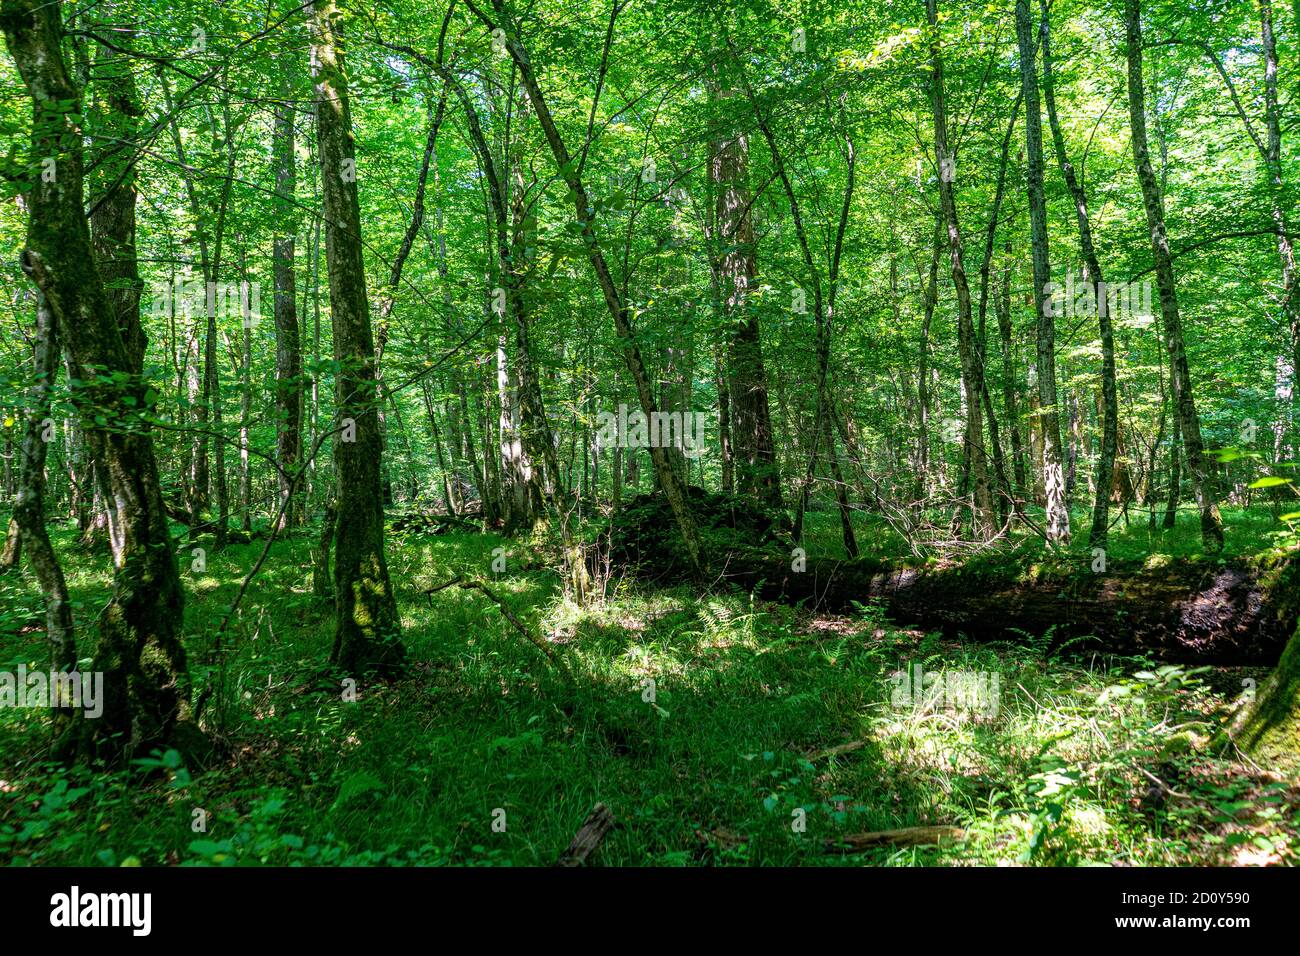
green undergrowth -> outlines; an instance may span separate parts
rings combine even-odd
[[[215,632],[263,541],[207,553],[202,572],[181,549],[187,590],[186,641],[197,689],[212,688],[202,717],[223,753],[211,767],[186,767],[175,752],[149,754],[125,770],[70,770],[47,763],[48,719],[42,711],[0,708],[0,859],[10,864],[172,865],[547,865],[555,861],[595,802],[606,802],[619,821],[592,858],[592,865],[1137,865],[1294,863],[1300,850],[1298,782],[1209,744],[1239,698],[1265,676],[1259,669],[1162,667],[1138,658],[1052,656],[1045,640],[980,645],[894,627],[869,606],[847,616],[818,615],[736,594],[648,588],[615,577],[603,602],[583,609],[563,599],[559,577],[527,543],[487,535],[393,536],[388,551],[412,664],[404,680],[348,687],[324,667],[332,636],[331,610],[310,595],[310,533],[277,542],[220,645]],[[45,665],[38,595],[26,574],[0,578],[0,668]],[[68,563],[83,655],[90,652],[92,619],[108,593],[107,558],[82,553]],[[569,687],[482,593],[455,588],[424,594],[457,573],[485,580],[526,625],[565,654],[578,679]],[[961,828],[964,838],[942,845],[840,852],[845,835],[937,823]],[[1141,541],[1146,527],[1116,545],[1186,556],[1182,537]],[[918,668],[950,689],[940,700],[902,692]],[[832,540],[836,525],[818,513],[810,530],[815,540]],[[1253,527],[1254,517],[1228,515],[1230,529]],[[952,689],[980,687],[979,701]]]

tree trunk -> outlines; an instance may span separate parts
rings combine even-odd
[[[1300,773],[1300,626],[1297,626],[1274,671],[1259,687],[1234,719],[1230,731],[1233,741],[1259,764],[1271,771],[1287,774]]]
[[[1019,381],[1015,363],[1015,346],[1011,321],[1011,270],[1012,242],[1007,239],[1004,249],[1006,260],[1002,269],[999,294],[995,302],[995,307],[1001,344],[1003,376],[1003,397],[1010,434],[1011,450],[1017,508],[1023,505],[1029,493],[1025,463],[1018,396],[1019,392]]]
[[[916,516],[920,516],[931,493],[930,418],[931,413],[930,380],[931,375],[930,352],[931,329],[938,296],[938,272],[944,240],[943,214],[941,209],[936,217],[933,245],[923,296],[923,317],[919,347],[917,397],[917,437],[913,494]]]
[[[1181,484],[1180,456],[1179,451],[1181,435],[1181,422],[1175,409],[1171,441],[1169,451],[1169,483],[1166,502],[1166,508],[1162,524],[1164,530],[1174,530],[1176,523],[1177,508],[1180,500]]]
[[[517,381],[517,369],[510,366],[507,349],[507,338],[504,332],[499,332],[496,353],[496,373],[498,416],[497,436],[500,459],[500,470],[504,508],[505,531],[509,535],[521,530],[531,531],[537,516],[534,497],[531,493],[531,468],[525,454],[520,434],[519,391]]]
[[[132,372],[142,372],[146,342],[140,315],[141,285],[136,256],[136,171],[133,147],[138,119],[142,114],[131,64],[128,57],[102,46],[96,54],[96,74],[101,100],[94,119],[103,127],[104,161],[95,182],[102,184],[98,195],[93,194],[90,218],[91,241],[107,299],[122,336]],[[99,467],[100,495],[110,548],[116,559],[120,554],[124,539],[114,499],[107,492],[106,472]],[[86,436],[93,461],[98,461],[103,448],[95,436]],[[134,36],[133,26],[111,26],[128,40]]]
[[[45,484],[46,455],[54,423],[50,418],[51,396],[57,372],[60,349],[56,319],[38,292],[32,369],[33,382],[28,392],[28,415],[20,450],[17,495],[13,510],[13,526],[18,532],[13,557],[15,565],[20,552],[25,552],[28,563],[37,579],[45,605],[46,632],[52,670],[66,673],[76,671],[78,658],[73,629],[72,607],[62,568],[50,541],[46,527]],[[59,740],[72,718],[71,713],[52,701],[54,720],[54,739]]]
[[[123,546],[115,566],[112,598],[98,617],[99,631],[92,670],[104,673],[104,709],[99,719],[89,720],[79,710],[56,750],[60,754],[120,758],[168,743],[190,751],[198,733],[190,722],[190,689],[184,649],[180,640],[183,599],[147,420],[141,412],[148,407],[144,383],[135,371],[94,260],[83,204],[83,170],[80,92],[70,78],[61,48],[61,7],[36,0],[7,0],[0,23],[33,105],[32,157],[56,157],[57,175],[49,181],[39,176],[29,195],[29,228],[20,264],[44,294],[55,324],[68,337],[68,349],[80,383],[73,391],[86,430],[102,440],[101,457],[123,530]]]
[[[529,466],[526,473],[528,494],[534,513],[540,513],[545,503],[549,503],[568,547],[573,546],[568,531],[568,524],[560,503],[563,478],[559,465],[555,440],[546,411],[533,352],[531,328],[534,296],[526,284],[536,261],[537,223],[535,214],[526,202],[526,186],[523,173],[523,162],[517,142],[511,149],[510,225],[511,239],[506,260],[502,264],[507,271],[516,357],[520,435]],[[516,111],[516,122],[522,125],[528,115],[526,98]]]
[[[1104,548],[1107,542],[1109,519],[1108,511],[1113,483],[1118,440],[1118,408],[1113,328],[1108,306],[1108,295],[1094,244],[1085,191],[1067,155],[1056,108],[1053,65],[1050,41],[1050,22],[1047,0],[1041,0],[1041,45],[1043,61],[1043,92],[1056,157],[1075,207],[1081,249],[1087,273],[1085,279],[1091,291],[1090,298],[1095,301],[1102,352],[1102,379],[1103,423],[1101,452],[1096,463],[1096,484],[1089,543],[1092,548]]]
[[[1300,327],[1300,291],[1297,287],[1297,269],[1294,250],[1290,239],[1285,182],[1282,163],[1281,118],[1278,97],[1278,61],[1273,24],[1272,0],[1258,0],[1260,9],[1261,39],[1265,62],[1265,124],[1267,132],[1265,161],[1273,222],[1281,271],[1282,317],[1292,336],[1291,375],[1291,395],[1293,402],[1300,403]]]
[[[371,328],[363,262],[355,156],[345,66],[336,20],[340,14],[334,0],[313,3],[309,18],[326,245],[336,377],[337,428],[334,443],[338,496],[334,549],[334,593],[337,619],[331,661],[349,674],[394,673],[405,663],[405,650],[400,638],[400,620],[384,554],[384,527],[381,476],[381,439],[378,420],[374,341]]]
[[[715,189],[716,269],[727,345],[728,397],[730,401],[729,434],[736,490],[741,494],[757,497],[776,508],[782,507],[780,480],[773,439],[759,321],[749,293],[756,280],[756,242],[752,218],[752,201],[748,187],[748,137],[744,131],[732,131],[710,142],[709,174]],[[724,87],[714,94],[723,100],[734,94]]]
[[[1154,260],[1162,319],[1171,368],[1171,383],[1176,418],[1181,432],[1186,461],[1201,518],[1202,537],[1205,548],[1210,551],[1220,551],[1224,542],[1222,521],[1214,495],[1195,405],[1164,218],[1163,196],[1151,163],[1147,138],[1142,63],[1142,39],[1140,0],[1125,0],[1128,99],[1134,158],[1141,187]]]
[[[252,474],[249,443],[252,400],[251,364],[252,360],[252,327],[255,320],[251,313],[245,313],[241,321],[240,340],[240,391],[238,494],[241,528],[245,532],[251,531],[252,487]],[[241,260],[241,274],[244,278],[241,287],[248,295],[247,273]]]
[[[115,315],[133,372],[142,372],[146,341],[140,314],[142,283],[138,269],[136,250],[136,174],[134,144],[138,119],[143,113],[139,100],[131,62],[128,57],[106,47],[99,47],[95,75],[101,105],[97,118],[104,128],[101,134],[111,143],[112,155],[98,172],[98,179],[108,186],[99,196],[93,196],[90,223],[92,247],[110,307]],[[136,37],[133,26],[112,26],[114,39],[128,43]]]
[[[720,460],[720,485],[723,492],[730,494],[735,493],[734,458],[731,442],[731,417],[730,384],[724,372],[720,353],[715,358],[715,382],[718,399],[719,442]]]
[[[325,599],[331,599],[335,595],[330,572],[332,548],[335,534],[337,511],[337,496],[332,494],[325,501],[321,528],[317,546],[313,554],[312,588],[314,596]]]
[[[636,389],[641,409],[648,421],[654,421],[657,410],[651,383],[636,339],[629,311],[615,283],[595,234],[593,205],[582,181],[577,161],[570,154],[560,135],[533,71],[530,59],[507,16],[501,0],[493,0],[493,9],[500,23],[496,25],[470,1],[469,6],[490,29],[500,28],[504,32],[506,46],[519,71],[520,77],[543,131],[559,172],[571,194],[583,242],[622,346],[623,355]],[[674,472],[666,448],[656,446],[649,449],[659,481],[672,508],[681,533],[689,562],[699,575],[703,572],[705,560],[699,536],[688,507],[683,486]]]
[[[932,31],[930,91],[934,125],[936,158],[939,166],[939,184],[940,200],[949,247],[951,270],[958,301],[958,342],[964,391],[966,396],[965,451],[969,459],[974,484],[972,513],[973,529],[978,538],[987,538],[993,534],[995,522],[994,502],[988,475],[988,459],[984,440],[982,407],[983,371],[978,354],[970,289],[965,269],[961,235],[954,195],[955,155],[949,147],[940,37],[937,16],[937,0],[927,0],[927,16]]]
[[[285,83],[285,99],[276,104],[272,142],[272,152],[275,169],[275,236],[272,243],[274,296],[273,308],[276,339],[275,382],[277,487],[281,517],[280,531],[302,523],[301,491],[294,491],[293,477],[302,457],[303,369],[300,331],[296,305],[295,247],[297,227],[295,145],[295,114],[290,99],[293,87]]]
[[[236,151],[229,93],[223,91],[221,99],[223,118],[223,139],[227,154],[227,163],[214,230],[215,238],[206,302],[206,332],[204,342],[204,403],[213,433],[211,467],[217,507],[214,532],[215,545],[219,550],[227,545],[230,505],[225,458],[224,413],[220,381],[220,364],[217,359],[217,303],[224,287],[219,285],[223,258],[223,245],[236,164]]]
[[[1041,468],[1046,502],[1046,535],[1051,545],[1068,546],[1071,535],[1065,485],[1055,367],[1055,332],[1051,288],[1052,280],[1048,245],[1041,121],[1033,29],[1027,0],[1016,0],[1016,19],[1023,97],[1026,114],[1027,187],[1030,217],[1036,327],[1036,372],[1039,407],[1038,411],[1042,452]]]

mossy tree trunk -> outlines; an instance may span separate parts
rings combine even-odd
[[[309,7],[312,71],[315,96],[326,249],[336,373],[337,430],[334,445],[338,492],[334,547],[334,590],[336,629],[331,660],[347,673],[396,672],[405,662],[405,650],[400,639],[400,620],[385,558],[381,462],[382,451],[375,366],[375,343],[372,335],[362,253],[355,153],[344,60],[337,24],[339,12],[334,0],[324,0]]]
[[[99,629],[92,669],[103,673],[104,709],[98,720],[76,716],[56,748],[60,755],[120,759],[155,745],[172,744],[187,750],[198,739],[191,718],[190,688],[185,653],[180,640],[183,595],[161,491],[151,435],[141,412],[150,406],[146,388],[133,363],[93,256],[84,203],[81,91],[71,79],[61,47],[63,33],[60,6],[33,0],[6,0],[0,8],[0,26],[33,105],[32,161],[39,171],[28,195],[29,227],[21,265],[41,291],[66,343],[75,373],[71,391],[84,429],[101,443],[100,463],[112,498],[117,502],[122,536],[121,549],[116,555],[112,597],[98,617]],[[53,159],[52,175],[41,175],[43,159]]]
[[[859,604],[879,603],[893,621],[974,639],[1022,642],[1042,637],[1054,648],[1068,641],[1079,650],[1150,654],[1169,661],[1267,665],[1276,660],[1295,624],[1296,609],[1287,599],[1288,587],[1246,563],[1219,563],[1213,560],[1179,561],[1152,568],[1113,562],[1106,573],[1090,573],[1085,567],[970,564],[912,568],[871,560],[808,559],[801,570],[795,570],[786,554],[755,550],[730,553],[720,583],[738,586],[761,597],[829,611],[847,611]]]
[[[1232,738],[1247,755],[1267,769],[1300,774],[1300,626],[1286,646],[1275,672],[1258,687],[1255,698],[1249,702],[1235,722],[1232,731]]]
[[[1272,674],[1262,682],[1234,720],[1230,729],[1231,738],[1241,750],[1266,769],[1300,775],[1300,624],[1297,625]],[[1285,599],[1272,615],[1277,620],[1295,624],[1300,610],[1300,559],[1293,559],[1277,578],[1272,588]]]

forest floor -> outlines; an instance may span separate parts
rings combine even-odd
[[[870,606],[850,615],[825,615],[732,594],[642,588],[630,580],[610,582],[605,600],[583,610],[564,600],[558,575],[531,557],[527,542],[477,534],[392,537],[388,552],[412,665],[404,681],[360,685],[352,702],[324,666],[332,638],[332,608],[310,595],[310,535],[275,543],[218,655],[212,635],[264,542],[208,553],[206,571],[186,574],[186,640],[196,686],[219,682],[203,716],[225,751],[210,768],[184,767],[175,752],[155,754],[119,771],[70,770],[45,762],[49,719],[44,711],[0,708],[0,862],[22,865],[552,864],[597,801],[609,805],[618,823],[590,860],[594,865],[1074,865],[1294,864],[1300,861],[1300,783],[1199,744],[1221,726],[1242,689],[1265,676],[1260,668],[1177,668],[1138,658],[1052,654],[1045,635],[1026,635],[1023,643],[967,643],[892,625]],[[48,667],[37,593],[29,579],[0,578],[0,669]],[[486,580],[526,624],[561,649],[578,679],[571,688],[482,593],[458,589],[423,593],[457,573]],[[83,655],[110,581],[107,557],[82,552],[69,569]],[[901,696],[898,673],[977,677],[994,706]],[[1144,514],[1113,534],[1114,553],[1186,553],[1196,549],[1192,515],[1172,533],[1147,532]],[[942,846],[885,847],[842,853],[845,835],[923,825],[952,825],[965,833]],[[1276,523],[1266,509],[1228,512],[1229,540],[1241,551],[1263,547]],[[830,549],[837,532],[832,515],[814,515],[813,533]],[[889,548],[886,532],[863,526],[862,550]]]

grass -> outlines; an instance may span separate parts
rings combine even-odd
[[[262,542],[208,554],[204,571],[190,571],[190,549],[180,552],[187,586],[186,639],[196,684],[218,686],[204,717],[227,754],[211,768],[183,767],[175,753],[157,753],[125,771],[69,770],[43,761],[49,725],[43,711],[0,708],[0,859],[12,864],[141,865],[187,864],[544,865],[554,862],[595,802],[608,803],[619,821],[592,859],[598,865],[907,865],[1296,863],[1300,849],[1298,784],[1202,746],[1259,670],[1160,668],[1139,658],[1051,658],[1042,639],[1020,645],[968,643],[895,627],[869,608],[854,616],[817,615],[738,594],[639,589],[624,580],[597,607],[579,608],[563,601],[558,578],[525,543],[483,534],[390,539],[389,558],[413,666],[406,680],[357,687],[354,701],[324,666],[332,636],[331,611],[310,596],[309,535],[276,543],[219,652],[213,634]],[[28,577],[0,579],[0,669],[45,664],[38,595]],[[902,699],[897,671],[918,665],[932,675],[978,674],[998,688],[996,713]],[[525,622],[562,648],[579,679],[570,689],[479,592],[450,589],[427,598],[421,591],[460,572],[487,580]],[[829,852],[844,834],[927,824],[958,825],[966,839],[942,846]],[[83,655],[110,578],[105,557],[80,553],[68,563]],[[1197,537],[1189,518],[1173,533],[1148,537],[1144,520],[1112,537],[1116,552],[1190,554]],[[1270,515],[1228,511],[1229,539],[1262,547],[1274,525]],[[834,516],[817,514],[810,533],[828,546],[838,538]]]

